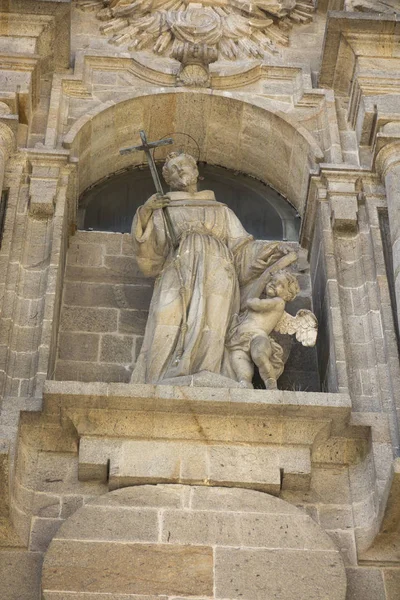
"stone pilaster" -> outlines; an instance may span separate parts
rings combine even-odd
[[[397,309],[397,317],[400,323],[400,134],[398,140],[392,140],[384,146],[379,152],[376,159],[376,166],[385,185],[389,220],[393,259],[393,271]]]
[[[4,177],[6,165],[9,157],[13,149],[15,142],[15,138],[13,133],[11,129],[6,125],[4,123],[0,123],[0,193],[3,188],[4,182]]]

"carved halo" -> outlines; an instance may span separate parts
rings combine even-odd
[[[160,139],[173,138],[173,144],[166,146],[160,146],[154,149],[153,153],[154,159],[157,163],[165,161],[166,157],[172,152],[183,154],[187,154],[193,157],[197,164],[200,158],[200,148],[198,142],[191,135],[181,132],[173,132],[175,133],[168,134]]]

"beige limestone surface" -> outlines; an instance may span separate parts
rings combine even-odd
[[[42,591],[44,600],[53,600],[63,594],[86,591],[93,600],[107,594],[120,594],[132,599],[141,594],[152,598],[189,597],[260,600],[270,596],[283,600],[324,599],[344,600],[346,587],[344,568],[338,550],[329,538],[311,518],[288,504],[265,494],[235,489],[158,485],[129,488],[101,496],[80,509],[65,523],[54,537],[46,554],[43,570]]]
[[[156,541],[172,547],[164,563],[180,574],[176,559],[181,549],[200,547],[200,573],[189,551],[186,563],[208,594],[211,541],[249,530],[234,530],[229,516],[220,530],[211,516],[186,531],[178,512],[217,512],[247,514],[260,510],[242,497],[262,482],[297,512],[293,531],[298,531],[306,513],[329,535],[346,566],[347,600],[397,600],[400,596],[398,502],[398,466],[392,459],[399,454],[400,374],[393,282],[398,278],[397,185],[399,102],[399,20],[389,11],[394,1],[319,0],[313,23],[292,27],[289,45],[261,60],[218,61],[210,66],[209,88],[176,87],[177,61],[111,44],[101,32],[95,12],[79,12],[75,3],[62,0],[9,0],[0,3],[0,177],[8,199],[0,251],[0,359],[1,410],[0,419],[0,575],[2,600],[39,600],[42,557],[64,521],[113,487],[144,483],[157,470],[154,485],[164,476],[173,489],[179,489],[178,461],[189,484],[200,485],[209,474],[206,459],[221,457],[213,486],[236,485],[241,501],[224,500],[223,511],[178,507],[165,497],[163,503],[175,539]],[[313,307],[321,326],[317,346],[320,377],[325,394],[250,391],[247,403],[233,390],[191,388],[186,399],[182,389],[168,390],[169,398],[159,390],[133,391],[130,385],[100,388],[99,379],[129,381],[131,361],[140,344],[151,290],[137,279],[122,234],[75,233],[79,195],[88,187],[124,168],[145,164],[142,154],[120,157],[118,149],[138,143],[138,129],[145,128],[152,140],[179,130],[197,139],[201,160],[252,175],[278,190],[295,206],[302,218],[300,241],[309,254]],[[220,548],[218,585],[231,595],[230,573],[244,573],[236,588],[257,596],[257,558],[269,551]],[[131,531],[118,505],[109,523],[111,540],[96,540],[104,548],[129,547]],[[270,584],[291,585],[290,571],[281,560],[270,572]],[[320,563],[307,562],[308,595],[324,574]],[[109,593],[80,591],[73,594],[77,600],[109,600]],[[60,375],[52,390],[43,395],[43,384],[56,370]],[[141,561],[153,543],[141,538],[136,558]],[[51,590],[52,600],[71,600],[71,593]],[[137,530],[150,537],[150,519],[142,519]],[[82,552],[75,567],[82,569],[91,556]],[[291,549],[297,565],[308,550]],[[243,561],[250,557],[255,568],[244,572]],[[185,600],[190,597],[192,581],[185,580]],[[362,6],[375,12],[341,11]],[[84,389],[69,379],[87,379]],[[92,309],[105,310],[103,322]],[[103,330],[108,317],[114,330]],[[148,502],[147,512],[160,510]],[[82,576],[82,588],[92,579]],[[143,507],[125,509],[139,514]],[[218,494],[233,493],[225,486]]]

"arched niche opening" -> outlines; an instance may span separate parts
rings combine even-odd
[[[142,151],[121,155],[120,149],[140,144],[139,130],[144,129],[149,140],[157,140],[166,137],[174,137],[175,133],[183,134],[195,140],[199,150],[199,160],[210,165],[218,165],[234,171],[245,173],[263,182],[267,182],[284,197],[288,198],[302,218],[306,205],[310,174],[323,158],[323,154],[312,134],[288,115],[272,107],[258,105],[259,99],[251,103],[231,93],[206,90],[189,91],[177,88],[173,91],[158,91],[141,95],[136,92],[134,96],[117,103],[110,102],[99,105],[76,121],[64,138],[63,146],[70,151],[72,159],[77,161],[77,186],[78,194],[114,173],[143,164],[145,160]]]
[[[129,232],[135,211],[154,191],[154,185],[147,165],[122,171],[104,179],[84,192],[79,201],[78,219],[79,231],[70,239],[56,374],[56,379],[116,381],[128,382],[142,342],[152,291],[153,279],[144,279],[136,263]],[[236,214],[248,232],[257,239],[276,240],[287,240],[297,247],[300,218],[290,203],[271,187],[253,177],[218,166],[200,163],[200,189],[213,189],[218,200],[227,204]],[[285,346],[286,368],[278,383],[280,389],[318,391],[320,387],[315,348],[304,348],[295,340],[281,338],[280,342]],[[287,307],[290,313],[302,308],[311,309],[311,284],[307,269],[299,274],[302,294]],[[256,388],[264,388],[263,382],[256,371],[253,383]],[[84,334],[79,331],[82,326],[91,330]]]
[[[99,106],[76,122],[63,140],[77,164],[76,189],[80,197],[79,226],[94,230],[79,231],[70,239],[65,282],[55,378],[64,380],[128,382],[142,342],[152,290],[150,280],[144,280],[135,262],[129,234],[120,232],[129,230],[132,216],[136,209],[154,190],[142,152],[120,155],[120,149],[140,143],[139,130],[144,129],[149,140],[156,140],[179,132],[195,139],[199,149],[199,162],[209,170],[201,185],[215,190],[217,199],[230,204],[248,231],[260,239],[286,239],[295,242],[298,238],[299,216],[304,214],[310,174],[323,155],[310,133],[282,113],[235,98],[233,94],[225,95],[205,90],[192,92],[177,90],[129,97],[116,104],[110,102]],[[320,387],[315,349],[303,349],[298,353],[294,347],[279,384],[279,388],[318,391]],[[300,273],[302,293],[292,310],[311,307],[311,289],[309,272]],[[90,206],[95,212],[101,205],[114,214],[125,214],[122,225],[120,215],[111,226],[113,219],[105,213],[106,227],[101,227],[102,216],[94,213],[92,224],[89,219]],[[131,181],[133,169],[139,174],[131,192],[127,189],[120,195],[116,189],[117,177]],[[242,190],[236,200],[226,191],[231,187]],[[253,216],[249,198],[255,198],[256,208]],[[129,209],[117,207],[118,202],[126,203]],[[98,193],[105,196],[99,201]]]
[[[257,239],[263,239],[297,241],[300,223],[299,215],[289,202],[271,187],[253,177],[221,167],[203,163],[199,164],[199,190],[210,189],[214,191],[217,199],[226,204],[233,210],[247,231]],[[133,217],[138,207],[144,203],[154,192],[154,186],[149,168],[144,165],[110,176],[83,193],[79,201],[78,218],[78,229],[92,231],[104,231],[126,233],[130,231]]]

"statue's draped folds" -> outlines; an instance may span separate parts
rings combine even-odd
[[[178,248],[172,249],[166,232],[162,209],[154,210],[148,221],[142,218],[142,207],[137,210],[132,227],[132,237],[138,264],[144,275],[156,278],[143,345],[131,381],[137,383],[156,383],[176,377],[195,374],[204,371],[232,376],[224,356],[226,335],[240,308],[240,288],[256,277],[283,254],[280,244],[255,240],[247,233],[234,213],[225,205],[216,201],[213,191],[192,192],[169,192],[170,201],[168,209],[179,244]]]

